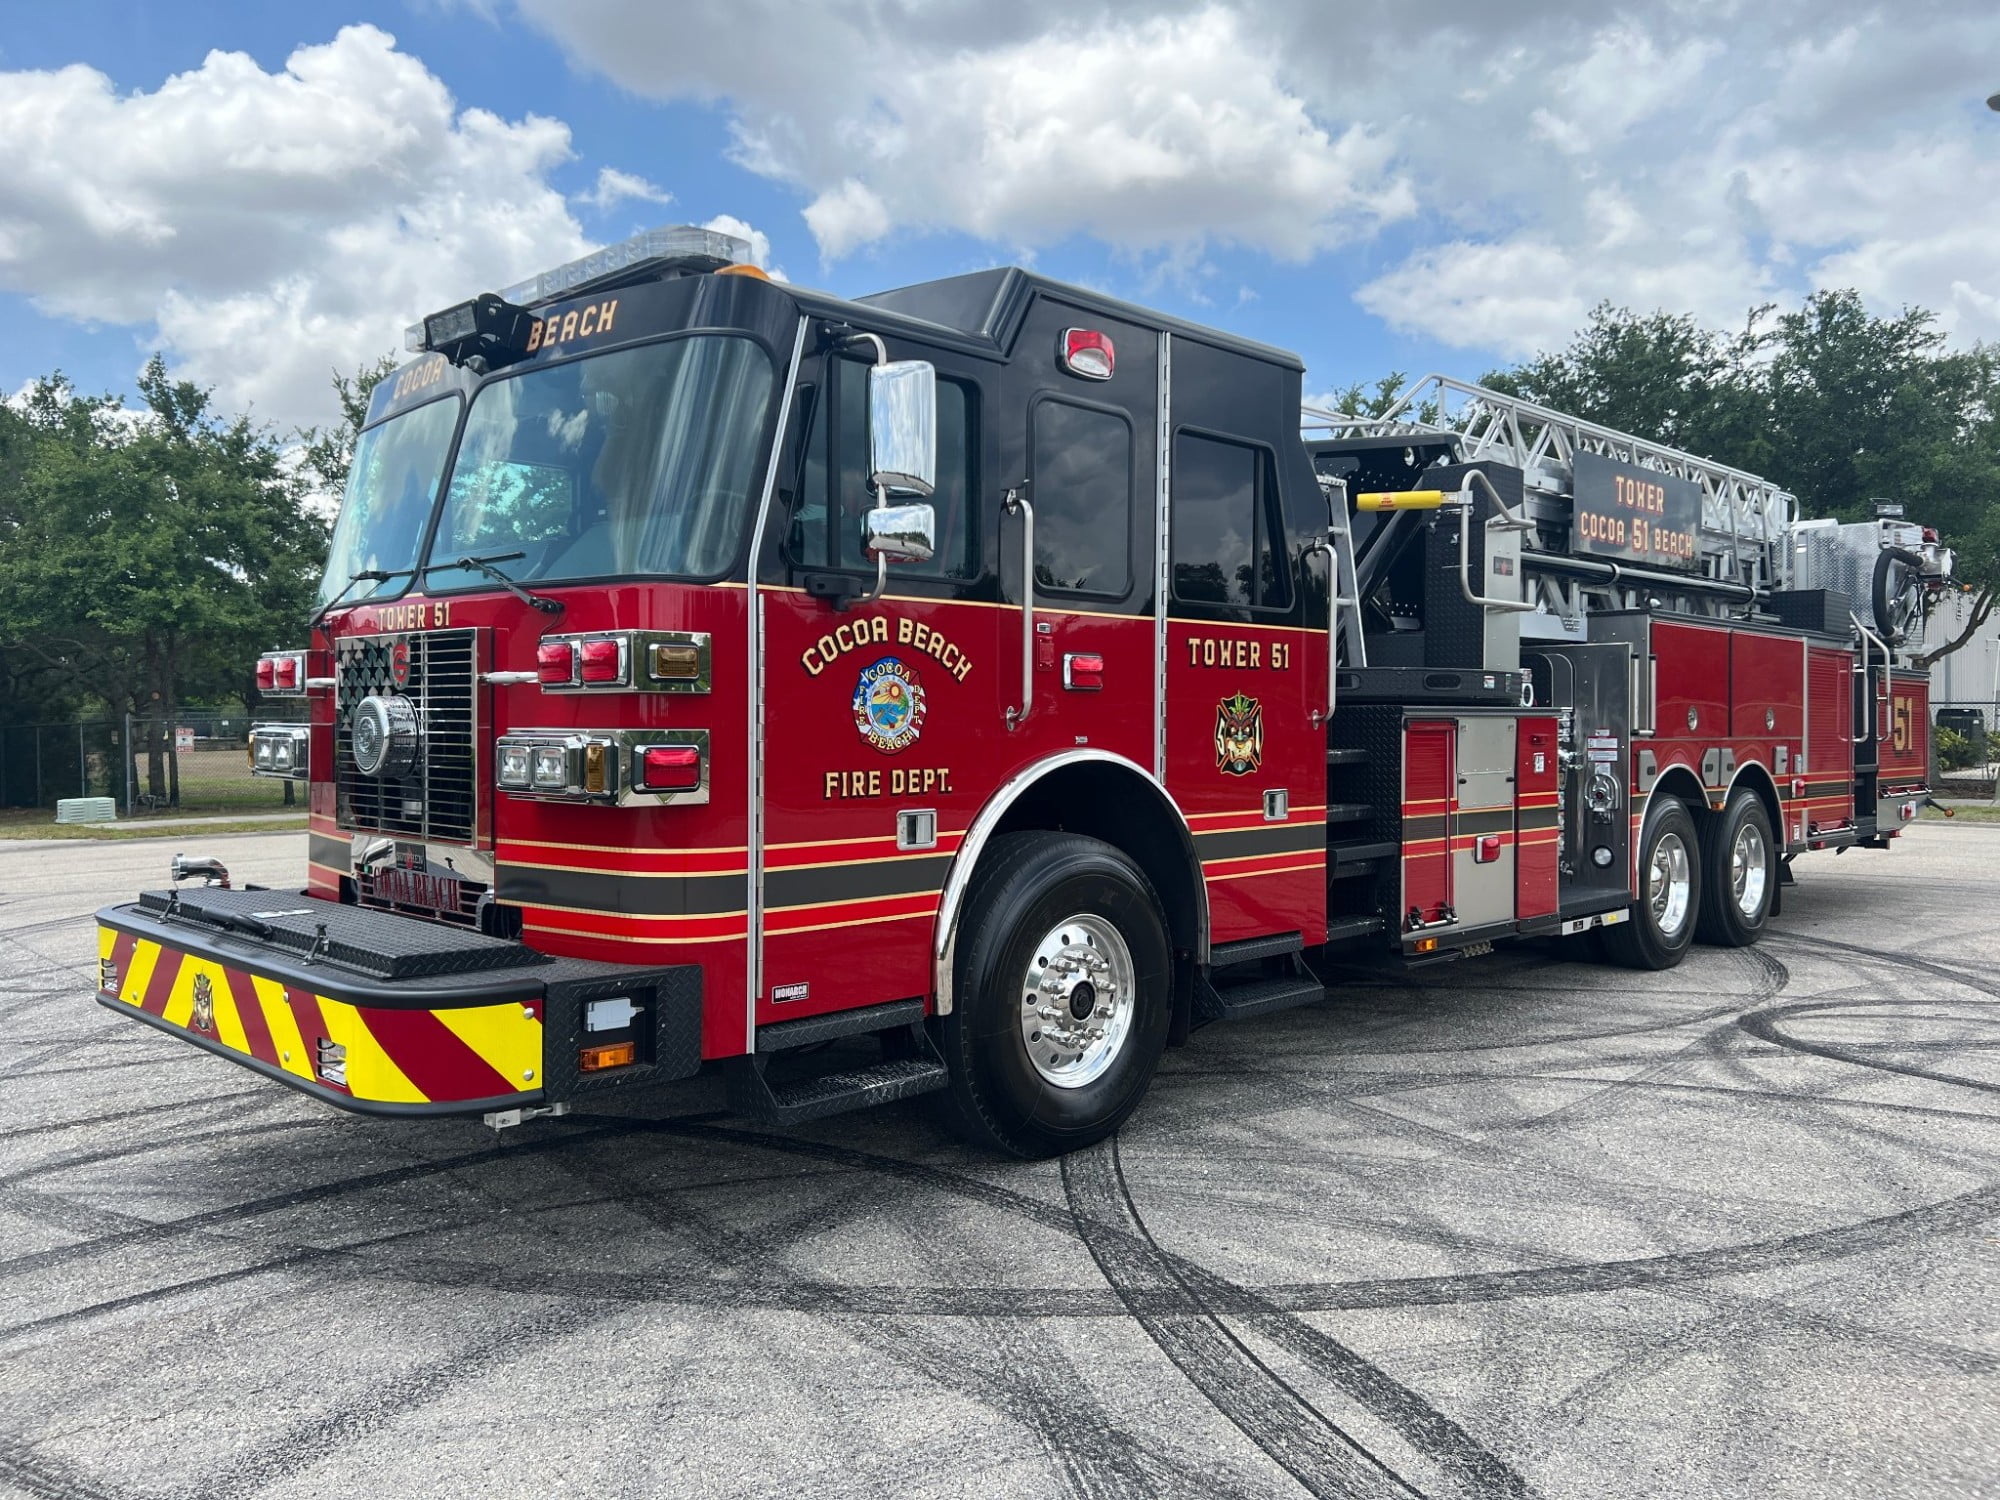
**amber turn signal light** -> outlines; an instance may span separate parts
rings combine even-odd
[[[585,1047],[579,1050],[579,1072],[588,1073],[630,1065],[636,1061],[636,1041],[626,1041]]]

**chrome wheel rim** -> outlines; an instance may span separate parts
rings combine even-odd
[[[1762,830],[1752,823],[1746,822],[1737,833],[1731,853],[1731,870],[1732,892],[1739,914],[1753,920],[1761,914],[1768,877],[1768,847]]]
[[[1691,893],[1690,864],[1686,844],[1678,833],[1667,832],[1655,844],[1650,862],[1649,883],[1649,900],[1655,926],[1662,936],[1671,939],[1677,937],[1685,925],[1689,913]]]
[[[1080,1088],[1100,1078],[1118,1058],[1130,1035],[1136,1000],[1136,971],[1129,948],[1116,926],[1101,916],[1085,913],[1068,917],[1048,930],[1033,950],[1019,988],[1021,1034],[1029,1060],[1040,1078],[1059,1088]]]

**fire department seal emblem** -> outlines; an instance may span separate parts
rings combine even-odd
[[[193,982],[193,1001],[191,1023],[195,1029],[210,1032],[214,1031],[213,985],[207,974],[197,974]]]
[[[1242,776],[1257,770],[1261,764],[1263,739],[1260,701],[1238,693],[1219,702],[1215,727],[1216,766],[1226,774]]]
[[[884,754],[896,754],[918,740],[926,713],[925,694],[916,671],[896,657],[884,657],[861,670],[852,701],[853,718],[862,738]]]

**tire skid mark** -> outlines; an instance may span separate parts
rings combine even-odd
[[[9,1127],[5,1138],[10,1143],[37,1136],[98,1125],[116,1124],[128,1120],[147,1118],[188,1109],[209,1109],[216,1106],[254,1099],[263,1102],[275,1104],[285,1097],[261,1082],[256,1087],[114,1111],[73,1120],[49,1122],[38,1125]]]
[[[1885,1058],[1862,1056],[1855,1046],[1809,1041],[1786,1032],[1779,1023],[1785,1019],[1834,1014],[1855,1009],[1883,1006],[1908,1008],[1908,1001],[1885,1000],[1877,1002],[1850,1002],[1836,1006],[1808,1001],[1756,1012],[1739,1018],[1735,1024],[1749,1036],[1793,1052],[1807,1054],[1865,1069],[1908,1076],[1950,1086],[2000,1094],[2000,1082],[1968,1077]],[[1894,1043],[1882,1044],[1893,1049]]]
[[[1268,1288],[1263,1296],[1289,1311],[1329,1311],[1453,1304],[1556,1295],[1589,1294],[1766,1271],[1850,1257],[1976,1227],[2000,1214],[2000,1185],[1992,1185],[1914,1209],[1832,1228],[1709,1250],[1560,1266],[1330,1284],[1296,1284]]]
[[[1145,1500],[1173,1470],[1162,1464],[1151,1477],[1139,1463],[1136,1440],[1120,1429],[1078,1372],[1049,1341],[1024,1332],[1017,1323],[975,1320],[971,1340],[955,1337],[956,1328],[890,1328],[835,1305],[813,1310],[847,1337],[998,1413],[1033,1435],[1047,1453],[1066,1493],[1078,1500]],[[583,1169],[613,1201],[722,1268],[776,1266],[782,1248],[763,1232],[751,1233],[726,1226],[711,1215],[667,1199],[679,1194],[635,1188],[621,1162],[605,1162]],[[856,1193],[878,1180],[856,1174]],[[979,1348],[978,1356],[968,1358],[968,1342]],[[1060,1399],[1049,1400],[1048,1390],[1061,1391]]]
[[[1347,1497],[1416,1496],[1421,1494],[1278,1375],[1214,1314],[1144,1230],[1109,1149],[1101,1145],[1062,1159],[1063,1181],[1075,1213],[1076,1228],[1108,1284],[1117,1291],[1144,1332],[1208,1402],[1258,1448],[1313,1495]],[[1189,1314],[1152,1314],[1127,1292],[1164,1285],[1176,1286],[1190,1304]]]
[[[1258,1330],[1287,1346],[1332,1383],[1378,1396],[1384,1408],[1375,1414],[1399,1426],[1407,1439],[1422,1452],[1427,1438],[1442,1442],[1442,1451],[1426,1455],[1448,1470],[1472,1468],[1490,1462],[1494,1476],[1510,1473],[1497,1458],[1481,1449],[1450,1420],[1335,1341],[1284,1314],[1288,1311],[1177,1257],[1171,1257],[1143,1237],[1133,1237],[1115,1223],[1091,1218],[1091,1233],[1133,1243],[1139,1253],[1162,1258],[1201,1288],[1201,1302],[1192,1306],[1187,1291],[1175,1286],[1168,1294],[1195,1313],[1210,1311],[1216,1293],[1225,1294],[1246,1312],[1264,1314],[1275,1326]],[[1035,1222],[1079,1233],[1084,1217],[1072,1203],[1060,1207],[958,1173],[849,1148],[714,1125],[675,1126],[676,1132],[706,1138],[732,1140],[853,1165],[859,1169],[926,1184],[1024,1216]],[[1526,1488],[1503,1488],[1484,1493],[1527,1494]],[[1382,1385],[1371,1385],[1371,1373]]]
[[[127,1498],[101,1488],[69,1465],[37,1451],[34,1445],[17,1436],[0,1433],[0,1483],[10,1484],[39,1500],[123,1500]]]
[[[438,1175],[495,1158],[496,1149],[490,1146],[477,1151],[355,1175],[110,1234],[80,1244],[59,1247],[0,1260],[0,1278],[17,1275],[134,1244],[164,1242],[220,1225],[258,1218],[286,1209]],[[570,1149],[580,1141],[633,1133],[623,1122],[517,1144],[507,1149],[509,1157],[536,1156]],[[303,1128],[322,1123],[309,1120],[265,1128]],[[144,1146],[102,1154],[107,1157],[137,1154]],[[152,1149],[183,1142],[155,1142]]]

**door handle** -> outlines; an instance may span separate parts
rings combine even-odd
[[[1331,536],[1323,536],[1315,539],[1312,550],[1324,553],[1327,563],[1329,614],[1326,642],[1326,705],[1323,718],[1320,710],[1314,709],[1310,715],[1312,727],[1317,728],[1332,720],[1337,703],[1337,662],[1338,610],[1343,601],[1339,596],[1338,553]]]
[[[1010,731],[1019,727],[1032,711],[1035,649],[1035,618],[1033,577],[1034,555],[1034,514],[1032,506],[1019,486],[1007,492],[1002,508],[1009,513],[1019,513],[1023,519],[1022,586],[1021,694],[1019,707],[1008,707],[1005,720]]]

